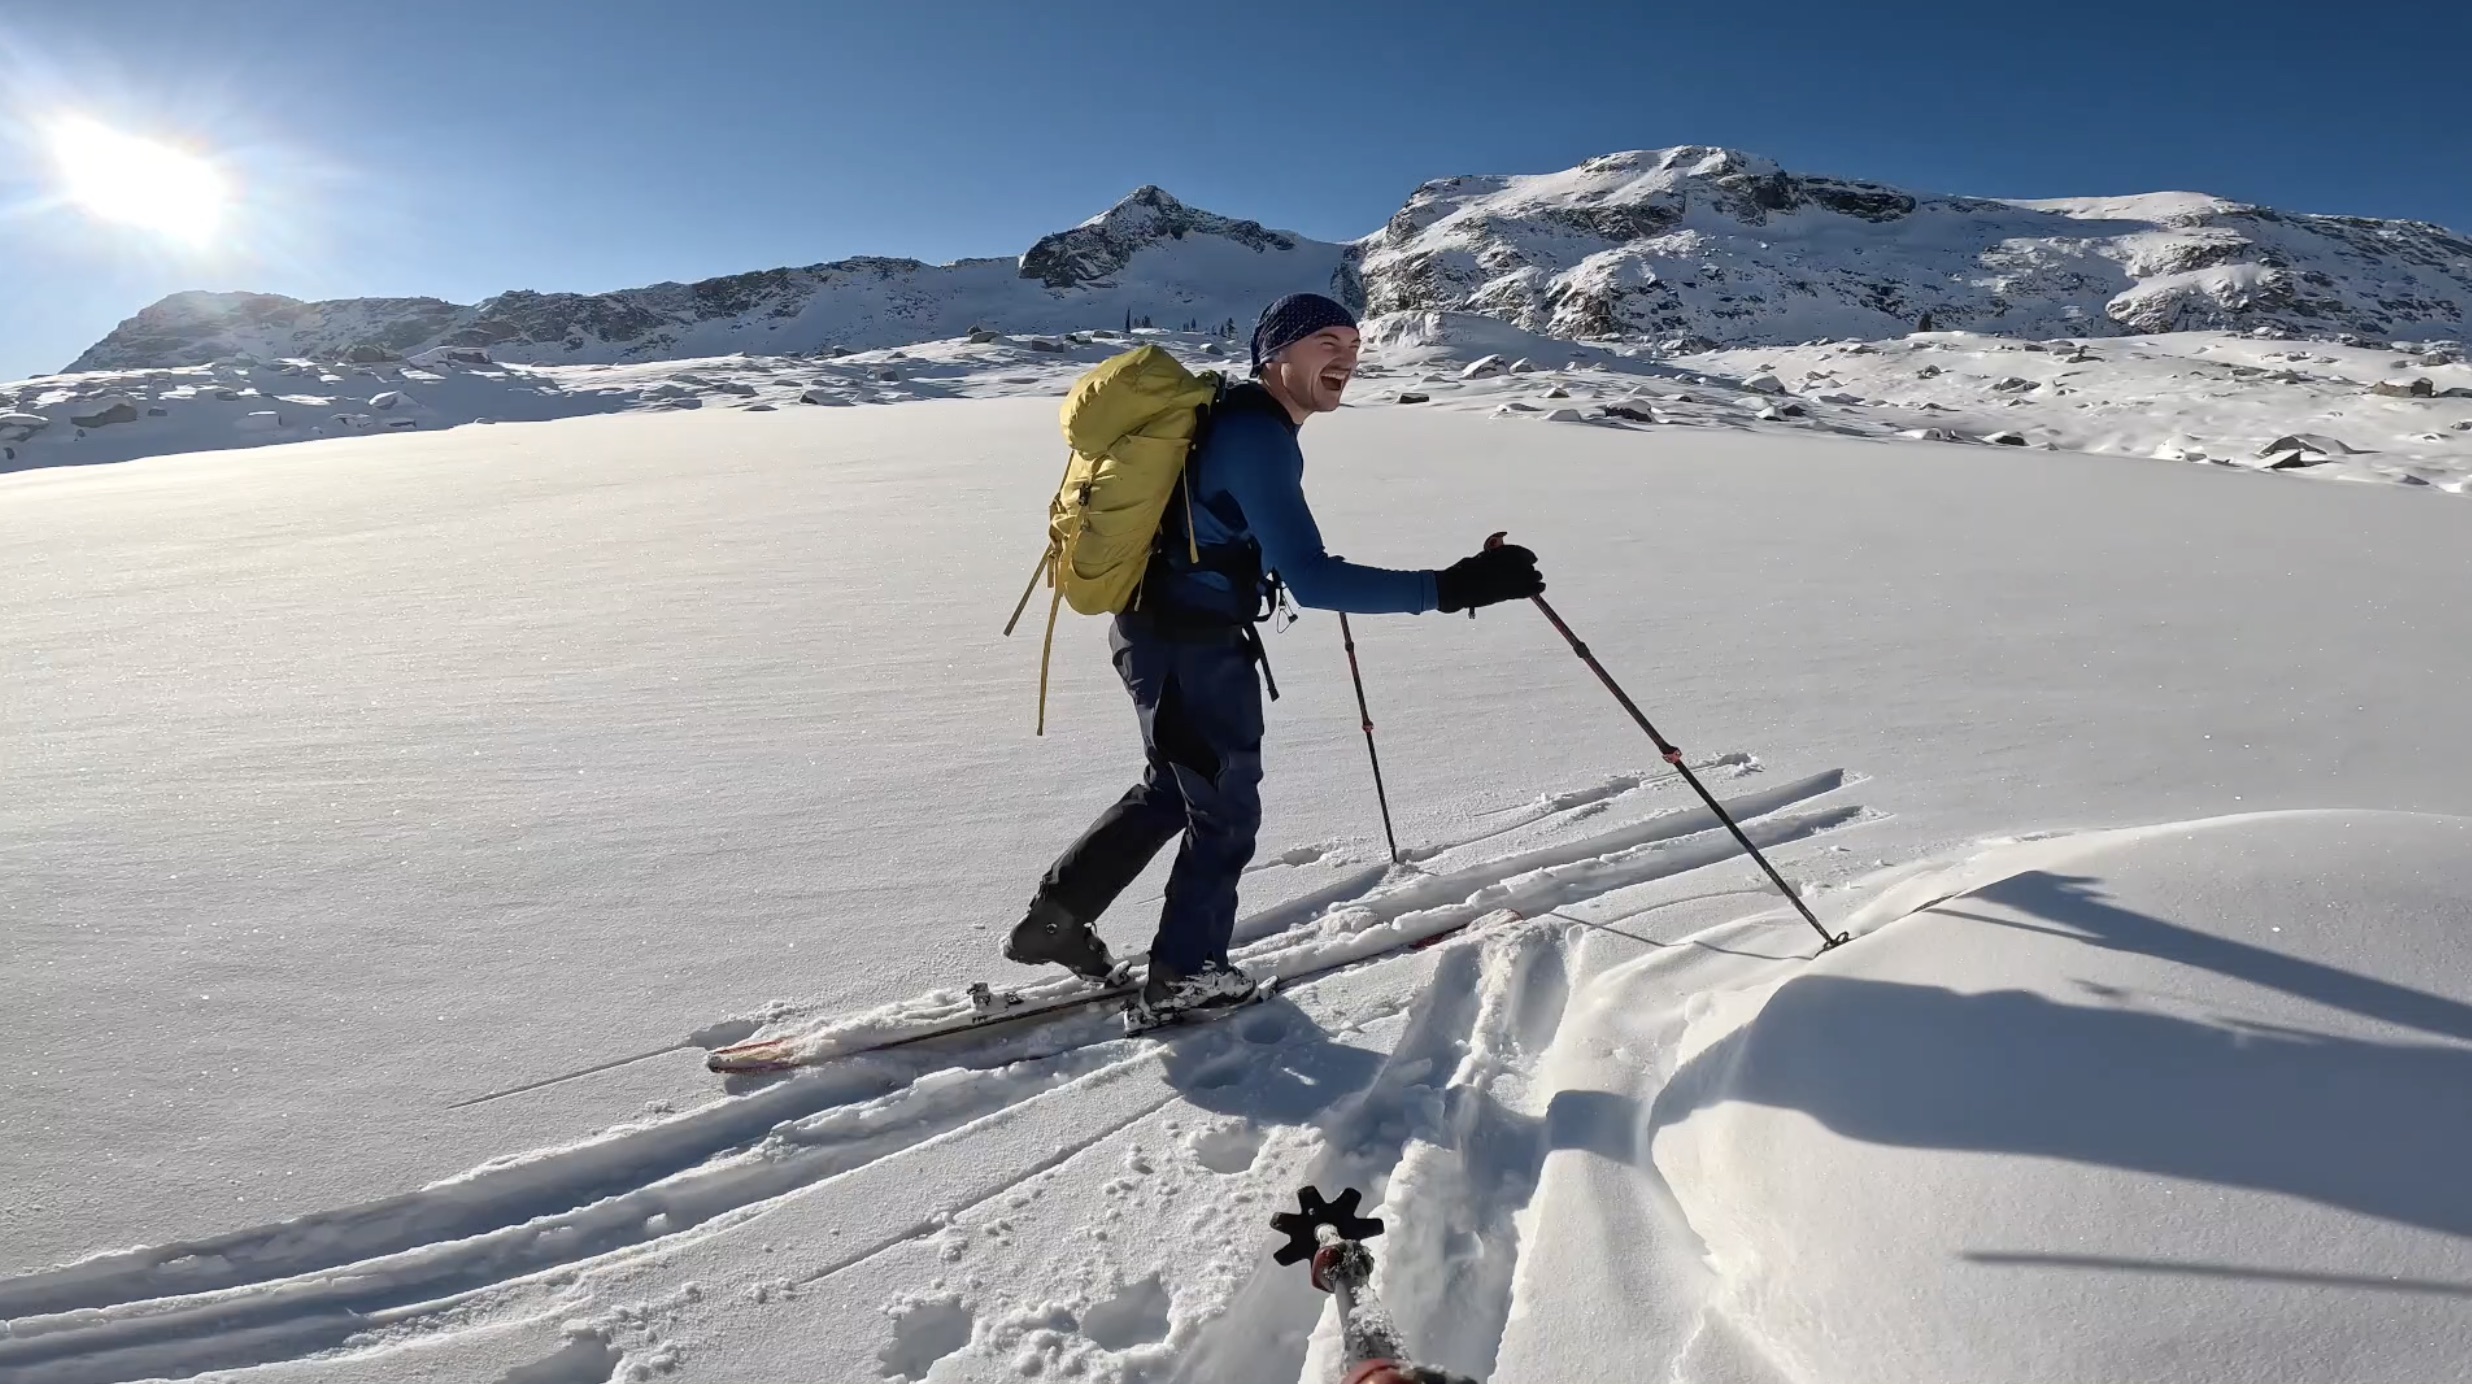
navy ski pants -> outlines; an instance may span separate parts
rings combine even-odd
[[[1252,644],[1236,629],[1205,629],[1169,636],[1140,615],[1119,616],[1111,635],[1112,659],[1134,702],[1148,760],[1143,777],[1056,860],[1042,882],[1040,894],[1081,920],[1094,921],[1171,839],[1181,837],[1151,955],[1176,973],[1191,974],[1210,962],[1225,962],[1236,917],[1238,883],[1254,852],[1261,814],[1263,709]]]

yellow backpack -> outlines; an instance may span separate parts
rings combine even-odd
[[[1216,398],[1223,382],[1216,373],[1194,374],[1157,345],[1144,345],[1104,362],[1077,380],[1061,409],[1061,426],[1071,452],[1048,516],[1049,542],[1004,632],[1011,635],[1041,579],[1054,589],[1041,658],[1038,731],[1042,736],[1053,638],[1059,606],[1067,603],[1082,614],[1115,614],[1135,606],[1162,518],[1182,475],[1205,408]]]

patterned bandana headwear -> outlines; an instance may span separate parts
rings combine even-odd
[[[1323,294],[1300,293],[1282,297],[1264,309],[1251,338],[1251,373],[1258,377],[1265,363],[1288,346],[1319,331],[1336,326],[1356,327],[1357,319],[1345,306]]]

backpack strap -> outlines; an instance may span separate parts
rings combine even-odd
[[[1036,733],[1043,736],[1045,707],[1048,691],[1053,639],[1063,592],[1056,568],[1062,557],[1061,543],[1051,537],[1049,545],[1039,559],[1015,609],[1003,628],[1003,634],[1008,637],[1013,633],[1039,582],[1043,576],[1054,591],[1042,646]],[[1058,489],[1069,478],[1073,457],[1068,451],[1065,476],[1059,478]]]
[[[1051,602],[1042,649],[1037,717],[1035,734],[1043,737],[1045,705],[1047,698],[1054,631],[1063,594],[1061,583],[1053,583],[1055,590]]]

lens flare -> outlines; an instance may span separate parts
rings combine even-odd
[[[57,122],[49,129],[51,150],[72,200],[102,219],[138,226],[193,245],[202,245],[211,238],[222,219],[229,196],[224,177],[210,161],[167,145],[125,134],[84,118],[72,117]]]

